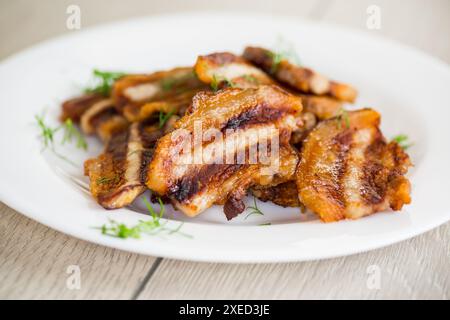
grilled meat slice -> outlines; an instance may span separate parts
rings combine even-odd
[[[274,58],[276,54],[266,49],[255,47],[247,47],[244,52],[243,57],[273,76],[279,81],[307,94],[322,95],[327,95],[335,98],[341,101],[350,102],[354,102],[357,96],[357,91],[352,87],[348,85],[332,81],[320,74],[310,69],[297,66],[284,59],[277,61]]]
[[[232,87],[247,88],[256,88],[261,85],[275,84],[283,87],[282,83],[277,83],[268,75],[261,70],[255,67],[241,57],[226,52],[224,53],[215,53],[205,56],[200,56],[196,62],[195,69],[199,79],[207,84],[216,86],[218,88]],[[304,110],[299,119],[299,122],[304,123],[293,134],[292,144],[297,144],[301,142],[309,131],[315,126],[318,121],[330,118],[336,116],[342,108],[342,104],[337,100],[329,97],[300,94],[295,90],[291,88],[283,88],[292,94],[301,97]]]
[[[302,103],[304,110],[300,117],[300,121],[304,124],[299,129],[294,132],[290,142],[300,148],[302,143],[312,129],[321,121],[335,117],[341,114],[344,110],[342,104],[336,100],[331,98],[319,96],[305,95],[299,95],[302,99]]]
[[[121,131],[129,126],[129,122],[122,116],[118,113],[112,100],[113,99],[102,99],[89,108],[81,117],[81,129],[86,135],[97,134],[105,143],[116,133]]]
[[[343,106],[341,102],[333,98],[322,96],[307,95],[301,94],[295,94],[302,98],[302,104],[305,112],[311,113],[315,115],[318,121],[320,121],[332,118],[338,116],[341,111],[343,110]]]
[[[227,204],[228,219],[243,207],[238,203],[251,185],[275,185],[290,180],[294,176],[298,155],[289,143],[291,133],[297,126],[296,120],[302,108],[300,99],[275,86],[260,86],[259,88],[244,89],[230,88],[222,90],[216,94],[203,92],[196,95],[187,114],[176,123],[176,130],[160,139],[157,145],[153,159],[149,166],[147,177],[147,186],[159,195],[169,197],[175,206],[189,216],[196,216],[214,204]],[[272,162],[263,161],[258,154],[257,159],[252,158],[250,150],[265,144],[268,148]],[[279,153],[276,158],[277,146],[271,141],[278,141]],[[215,135],[206,137],[210,132]],[[199,130],[200,125],[204,136]]]
[[[133,123],[129,128],[115,134],[108,143],[104,152],[98,158],[85,161],[85,175],[89,176],[91,193],[98,202],[101,205],[106,209],[114,209],[121,208],[130,204],[142,193],[146,190],[145,183],[146,170],[152,154],[157,139],[163,135],[163,131],[157,124],[149,125],[142,123]]]
[[[410,182],[404,177],[411,163],[408,156],[396,142],[387,143],[379,129],[380,115],[370,108],[348,113],[348,119],[344,120],[340,117],[321,122],[308,136],[303,145],[300,163],[297,170],[297,183],[300,201],[309,209],[319,215],[324,222],[332,222],[344,219],[356,219],[391,208],[395,210],[400,210],[404,204],[410,204]]]
[[[280,206],[285,207],[300,207],[301,205],[298,196],[298,191],[296,182],[293,180],[274,186],[266,187],[260,186],[256,186],[251,189],[252,194],[259,199],[265,202],[270,201]]]
[[[129,121],[134,122],[141,121],[150,117],[154,113],[159,111],[181,115],[190,103],[192,98],[199,90],[207,88],[206,85],[199,81],[195,75],[192,68],[189,67],[185,68],[178,68],[168,71],[162,71],[147,75],[131,75],[123,77],[115,82],[112,91],[112,97],[117,108]]]
[[[101,94],[94,93],[88,94],[68,100],[63,103],[62,108],[62,113],[59,119],[63,122],[70,118],[74,123],[79,123],[82,116],[88,109],[96,103],[104,99],[104,98]]]
[[[223,88],[229,86],[236,86],[242,88],[252,88],[258,85],[265,85],[274,84],[274,82],[267,74],[244,59],[231,53],[226,52],[222,52],[198,57],[195,67],[195,71],[199,79],[206,84],[219,88]]]

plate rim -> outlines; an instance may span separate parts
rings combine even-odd
[[[346,256],[373,250],[403,241],[424,233],[441,225],[450,220],[450,210],[431,223],[425,224],[411,232],[401,233],[396,237],[392,237],[371,246],[367,246],[364,250],[358,249],[337,251],[332,254],[317,257],[313,255],[308,258],[296,256],[285,257],[264,258],[260,259],[254,256],[248,257],[231,256],[225,257],[216,256],[212,258],[199,255],[192,256],[188,251],[186,254],[174,253],[156,249],[156,253],[150,253],[143,247],[128,245],[126,241],[118,242],[106,241],[110,238],[98,237],[91,233],[83,233],[83,235],[61,227],[59,223],[49,221],[40,215],[31,213],[34,209],[26,203],[20,201],[14,201],[14,197],[9,196],[4,184],[0,182],[0,200],[15,211],[50,228],[82,240],[121,250],[147,255],[155,255],[167,258],[194,261],[232,263],[272,263],[302,261],[320,260]],[[381,41],[390,46],[394,46],[418,55],[440,67],[444,67],[450,72],[449,65],[440,59],[421,50],[377,34],[371,34],[361,30],[314,20],[295,18],[291,16],[262,14],[258,13],[238,13],[231,11],[227,12],[209,11],[188,11],[190,12],[160,14],[130,18],[87,27],[80,31],[73,34],[63,34],[35,44],[11,55],[0,61],[0,72],[7,63],[33,52],[41,47],[50,45],[71,37],[82,37],[84,33],[94,32],[101,29],[105,29],[142,21],[173,19],[179,17],[201,17],[215,15],[238,18],[249,17],[260,19],[269,17],[275,20],[285,19],[298,24],[307,24],[325,28],[334,28],[340,31],[370,38],[374,41]],[[232,226],[214,225],[214,227],[223,228],[237,227],[241,228],[244,226]],[[276,228],[281,226],[274,225],[267,228]],[[199,224],[188,222],[186,224],[197,225]],[[245,228],[255,228],[250,225]]]

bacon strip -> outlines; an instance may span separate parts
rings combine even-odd
[[[341,101],[348,102],[354,102],[357,96],[357,91],[351,86],[333,81],[318,73],[310,69],[298,66],[291,63],[284,58],[280,62],[274,61],[275,53],[265,49],[256,47],[247,47],[244,52],[243,57],[268,73],[273,75],[277,80],[307,94],[326,95],[333,97]]]
[[[141,121],[150,117],[156,112],[162,111],[181,115],[190,103],[193,96],[200,90],[207,87],[198,80],[191,67],[185,68],[178,68],[168,71],[162,71],[147,75],[131,75],[123,77],[116,81],[113,87],[112,93],[112,97],[117,109],[121,113],[131,122]]]
[[[396,142],[387,143],[379,130],[380,116],[376,111],[369,109],[364,109],[359,111],[349,112],[347,120],[340,117],[322,122],[309,134],[303,146],[300,163],[297,170],[297,184],[300,200],[306,207],[319,215],[324,222],[331,222],[346,219],[356,219],[391,208],[395,210],[400,210],[404,204],[410,203],[410,182],[404,177],[411,163],[408,156]]]
[[[103,154],[97,158],[85,161],[85,175],[89,176],[91,193],[105,209],[117,209],[128,205],[134,201],[134,199],[146,190],[145,184],[146,168],[151,157],[156,140],[164,134],[158,125],[147,125],[144,123],[133,123],[129,128],[114,135],[110,140]]]
[[[246,193],[251,185],[275,185],[293,178],[298,160],[297,152],[290,146],[289,141],[292,130],[297,129],[296,118],[302,109],[300,100],[277,87],[271,86],[262,86],[257,89],[225,89],[216,94],[200,93],[194,98],[192,107],[187,115],[177,122],[175,131],[159,140],[154,157],[149,166],[146,184],[149,188],[160,195],[169,197],[175,206],[189,216],[196,216],[214,204],[225,204],[230,201],[235,204],[225,206],[233,209],[234,214],[227,213],[229,218],[235,215],[234,209],[243,207],[236,204]],[[196,141],[195,128],[197,121],[201,122],[203,133],[209,129],[215,129],[222,133],[232,129],[232,134],[224,136],[222,145],[229,146],[233,140],[246,135],[255,137],[253,141],[246,140],[237,148],[229,148],[217,153],[223,156],[224,162],[220,163],[203,161],[196,163],[188,156],[175,157],[179,155],[172,150],[181,150],[189,140]],[[276,167],[256,162],[252,164],[249,160],[249,150],[259,144],[267,141],[275,137],[279,140],[279,155]],[[217,141],[200,141],[192,144],[190,150],[201,147],[207,156],[214,154],[207,150],[221,150]],[[245,155],[245,161],[240,163],[236,162],[237,154],[242,151]],[[260,129],[266,129],[266,135],[255,135]],[[184,139],[182,133],[189,133]],[[225,160],[232,159],[232,164]]]

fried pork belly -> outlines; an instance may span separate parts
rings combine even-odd
[[[82,116],[91,106],[100,101],[104,99],[104,98],[101,94],[93,93],[92,94],[88,94],[65,101],[62,106],[62,113],[60,119],[63,122],[70,118],[74,123],[79,123]]]
[[[302,98],[303,112],[300,116],[300,120],[302,124],[298,130],[294,131],[291,139],[291,143],[299,147],[312,129],[321,121],[335,117],[342,113],[344,109],[341,103],[334,99],[326,97],[307,95],[300,95],[296,94]]]
[[[323,96],[306,95],[296,94],[302,98],[302,103],[304,110],[304,112],[308,112],[314,114],[318,121],[322,121],[338,116],[342,110],[343,106],[341,102],[335,99]]]
[[[408,156],[396,142],[387,143],[379,129],[380,115],[370,108],[348,113],[348,119],[339,117],[321,122],[309,135],[303,145],[300,163],[297,170],[297,185],[299,192],[299,199],[307,208],[319,215],[324,222],[332,222],[344,219],[357,219],[371,214],[389,209],[400,210],[404,204],[410,204],[410,182],[404,177],[411,163]]]
[[[318,73],[310,69],[295,65],[284,59],[278,62],[275,58],[276,54],[266,49],[255,47],[247,47],[244,52],[243,57],[266,72],[274,76],[277,80],[294,88],[301,92],[308,94],[321,95],[325,95],[333,97],[341,101],[348,102],[354,102],[357,96],[357,91],[351,86],[333,81]]]
[[[223,88],[227,86],[236,86],[242,88],[252,88],[258,85],[265,85],[274,84],[274,82],[267,74],[244,59],[231,53],[225,52],[221,52],[199,57],[194,68],[199,79],[206,84],[210,85],[214,83],[219,88]]]
[[[157,124],[147,125],[144,123],[133,123],[129,128],[115,134],[109,141],[104,152],[97,158],[85,161],[85,175],[89,176],[91,193],[101,206],[107,209],[117,209],[131,204],[133,200],[146,190],[145,183],[146,169],[151,157],[157,139],[163,135],[163,131]]]
[[[149,75],[130,75],[121,78],[114,83],[112,94],[113,99],[117,109],[131,122],[143,121],[159,111],[169,113],[182,115],[191,102],[192,98],[199,90],[207,88],[206,85],[199,81],[195,75],[192,68],[189,67],[185,68],[178,68],[168,71],[157,72]]]
[[[102,99],[90,107],[81,117],[80,125],[83,132],[88,135],[96,134],[100,137],[102,141],[106,142],[116,133],[121,131],[129,126],[129,122],[121,115],[117,111],[112,99]]]
[[[302,98],[303,112],[301,116],[301,121],[304,125],[299,128],[293,135],[293,143],[299,143],[311,129],[315,126],[317,122],[326,119],[336,116],[342,108],[342,102],[330,97],[301,94],[294,89],[277,82],[262,70],[257,68],[241,57],[226,52],[224,53],[215,53],[205,56],[200,56],[197,61],[195,68],[198,78],[206,84],[211,85],[212,83],[219,88],[231,87],[248,88],[256,88],[260,85],[278,85],[292,94]]]
[[[256,197],[262,201],[267,202],[269,201],[283,207],[301,207],[301,204],[298,197],[298,191],[296,182],[293,180],[274,186],[266,187],[260,186],[256,186],[251,189],[252,194]]]
[[[157,145],[153,159],[149,165],[146,184],[148,188],[160,195],[170,198],[174,206],[189,216],[196,216],[214,204],[224,204],[224,210],[229,220],[244,210],[242,199],[252,185],[276,185],[293,179],[298,161],[297,151],[292,148],[289,143],[291,132],[297,128],[297,118],[302,109],[301,100],[293,96],[276,86],[261,86],[257,88],[242,89],[234,88],[224,89],[215,94],[202,92],[195,96],[192,105],[187,114],[176,123],[176,130],[160,139]],[[250,150],[266,142],[272,162],[263,161],[261,158],[250,160]],[[202,139],[202,135],[197,132],[200,125],[203,133],[214,132],[217,136]],[[279,152],[278,157],[271,157],[275,154],[274,140],[278,140]],[[239,160],[239,154],[246,155]]]

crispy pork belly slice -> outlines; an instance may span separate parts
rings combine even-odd
[[[112,94],[113,99],[117,109],[131,122],[141,121],[146,117],[150,117],[154,112],[165,111],[181,115],[190,103],[192,98],[199,90],[208,88],[207,86],[198,80],[191,66],[184,68],[178,68],[168,71],[162,71],[147,75],[130,75],[121,78],[114,83]],[[147,104],[145,111],[140,109]],[[154,103],[153,105],[147,105]]]
[[[79,123],[82,116],[91,106],[100,101],[104,99],[104,98],[101,94],[93,93],[92,94],[88,94],[68,100],[63,103],[62,108],[62,113],[60,117],[61,121],[65,121],[70,118],[74,123]]]
[[[340,117],[321,122],[308,136],[303,146],[300,163],[297,170],[297,185],[299,192],[299,199],[307,208],[319,215],[324,222],[332,222],[344,219],[356,219],[391,208],[395,210],[400,210],[404,204],[410,204],[410,182],[404,177],[411,163],[408,156],[396,142],[387,143],[379,130],[380,116],[376,111],[369,109],[364,109],[348,113],[348,119],[344,120]]]
[[[294,131],[291,139],[291,143],[299,147],[301,144],[312,129],[321,121],[335,117],[342,113],[344,109],[341,103],[335,99],[321,96],[305,95],[300,95],[296,94],[302,98],[303,112],[300,117],[300,121],[302,124],[298,130]]]
[[[285,207],[300,207],[301,205],[298,196],[298,191],[297,186],[295,180],[293,180],[274,186],[265,187],[261,186],[256,186],[251,189],[252,194],[256,197],[262,201],[267,202],[272,202],[280,206]]]
[[[121,131],[129,126],[129,122],[122,116],[118,113],[112,100],[113,99],[103,99],[92,106],[82,115],[80,125],[83,132],[88,135],[97,134],[105,143],[117,132]]]
[[[200,91],[197,89],[193,90],[190,90],[183,92],[178,93],[171,97],[169,97],[165,100],[150,102],[146,103],[141,106],[126,107],[124,110],[124,114],[127,119],[132,122],[143,121],[152,117],[152,115],[157,115],[161,112],[167,114],[184,115],[187,109],[192,102],[192,98]]]
[[[222,52],[198,57],[195,67],[195,71],[199,79],[203,82],[209,85],[213,84],[218,86],[220,88],[227,86],[236,86],[242,88],[251,88],[260,85],[265,85],[274,84],[274,82],[267,74],[244,59],[231,53],[226,52]]]
[[[341,102],[333,98],[322,96],[307,95],[295,94],[302,98],[302,104],[305,112],[311,113],[315,115],[318,121],[322,121],[338,116],[341,111],[343,110],[343,106]]]
[[[285,87],[282,83],[276,82],[268,75],[260,69],[255,67],[246,60],[241,57],[226,52],[224,53],[216,53],[199,57],[195,66],[195,70],[200,80],[209,85],[215,81],[217,86],[221,88],[232,86],[242,88],[255,88],[261,85],[277,84],[287,91],[302,98],[303,112],[309,112],[315,115],[318,120],[325,120],[336,116],[342,108],[342,103],[336,99],[324,96],[316,96],[309,94],[301,94],[293,88]]]
[[[279,62],[274,61],[275,53],[265,49],[256,47],[247,47],[244,52],[243,57],[268,73],[272,74],[277,80],[292,87],[304,93],[319,95],[327,95],[335,98],[341,101],[350,102],[354,102],[357,96],[357,91],[352,87],[348,85],[332,81],[320,74],[310,69],[297,66],[284,59]]]
[[[133,123],[129,128],[115,134],[108,143],[104,152],[98,158],[85,161],[85,175],[89,176],[90,180],[90,190],[95,199],[106,209],[115,209],[124,207],[132,203],[134,199],[146,190],[145,183],[146,169],[154,148],[157,139],[163,135],[163,132],[158,125],[146,125],[143,123]]]
[[[160,139],[157,145],[153,159],[149,166],[147,177],[147,186],[159,195],[169,197],[175,206],[189,216],[196,216],[214,204],[225,204],[225,210],[228,218],[232,218],[239,210],[243,210],[240,201],[251,185],[272,185],[287,181],[293,177],[298,159],[297,152],[290,146],[289,141],[292,130],[297,128],[297,118],[302,109],[300,98],[294,96],[275,86],[261,86],[257,88],[247,89],[230,88],[219,91],[217,94],[202,92],[195,96],[192,105],[187,114],[176,123],[176,130]],[[262,161],[259,157],[254,161],[250,160],[250,150],[265,143],[268,148],[272,162]],[[200,125],[203,133],[213,132],[223,139],[209,138],[203,139],[198,130]],[[271,141],[278,141],[279,153],[276,158],[276,147]]]

